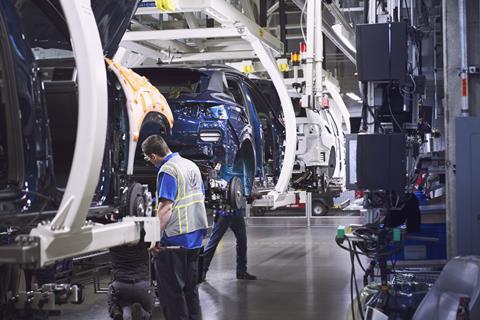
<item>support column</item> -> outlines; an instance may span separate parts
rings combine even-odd
[[[259,25],[262,27],[266,27],[267,25],[267,2],[266,0],[263,0],[259,1]]]
[[[284,50],[283,54],[285,55],[288,51],[288,43],[286,39],[286,23],[287,25],[286,18],[286,12],[285,0],[280,0],[278,1],[279,5],[278,11],[279,15],[279,19],[280,35],[280,40],[284,45]]]
[[[460,48],[460,30],[458,21],[459,15],[458,1],[443,0],[443,4],[442,8],[443,12],[444,74],[444,89],[445,93],[444,97],[445,115],[446,179],[446,219],[447,241],[447,257],[452,259],[457,253],[457,246],[456,237],[457,233],[456,196],[455,155],[456,136],[455,131],[455,118],[459,116],[461,111],[461,84],[459,74],[461,65]]]

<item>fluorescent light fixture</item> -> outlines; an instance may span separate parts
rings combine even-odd
[[[362,101],[362,99],[356,94],[352,92],[349,92],[345,94],[351,99],[357,102],[361,103]]]

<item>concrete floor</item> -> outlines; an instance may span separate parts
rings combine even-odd
[[[251,226],[247,228],[249,245],[248,256],[249,271],[259,277],[257,281],[239,281],[235,279],[235,239],[232,232],[228,232],[220,244],[207,277],[207,282],[200,285],[200,298],[204,320],[229,319],[227,320],[246,319],[262,320],[271,319],[344,319],[350,298],[349,293],[350,266],[348,254],[337,247],[334,241],[335,227],[259,227]],[[105,295],[90,293],[94,290],[90,288],[86,302],[82,305],[71,305],[63,311],[61,319],[108,319]],[[153,319],[163,319],[158,308],[154,314]]]

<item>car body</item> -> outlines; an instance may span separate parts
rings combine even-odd
[[[205,178],[207,190],[213,196],[206,198],[220,200],[225,196],[222,192],[229,190],[235,193],[229,185],[235,175],[242,178],[244,196],[253,196],[262,189],[274,184],[280,171],[285,130],[280,112],[267,101],[255,85],[244,75],[232,68],[224,66],[177,66],[173,65],[153,68],[139,68],[134,71],[147,77],[166,97],[174,115],[175,124],[171,136],[167,137],[167,142],[174,151],[178,151],[181,155],[192,160],[198,164]],[[233,200],[232,196],[227,195],[227,199]]]
[[[0,0],[1,68],[0,90],[1,94],[0,117],[2,128],[0,144],[0,228],[10,230],[7,237],[15,236],[16,232],[25,232],[40,221],[52,218],[56,213],[69,177],[75,147],[78,112],[77,71],[73,55],[67,26],[58,1],[24,1]],[[151,206],[148,190],[134,180],[135,162],[142,154],[137,147],[142,129],[147,125],[161,135],[170,132],[174,120],[167,103],[161,94],[143,78],[108,59],[105,64],[108,84],[108,123],[107,136],[97,138],[107,140],[98,184],[88,213],[102,216],[106,213],[131,214],[144,214]],[[110,0],[92,0],[92,7],[98,26],[106,58],[112,58],[135,10],[140,1],[121,2]],[[155,182],[155,170],[151,168],[149,178]]]
[[[342,125],[342,115],[338,112],[336,102],[332,97],[327,95],[323,98],[328,100],[328,105],[317,112],[308,111],[300,106],[300,98],[293,97],[292,100],[296,117],[297,127],[297,140],[296,159],[291,183],[292,187],[298,190],[306,190],[317,194],[316,198],[320,199],[317,204],[327,208],[333,206],[333,197],[337,197],[345,187],[345,131]],[[270,80],[262,79],[252,79],[265,97],[279,105],[280,100],[273,84]]]

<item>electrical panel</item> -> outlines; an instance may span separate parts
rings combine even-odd
[[[453,242],[456,246],[456,255],[480,255],[480,212],[478,203],[480,186],[480,117],[458,117],[455,122],[456,132],[455,146],[456,158],[456,209],[454,222],[456,225],[456,230],[452,232]]]
[[[406,181],[406,137],[402,134],[361,134],[357,136],[357,143],[356,147],[357,153],[356,175],[357,181],[357,188],[364,190],[389,190],[401,192],[405,191]]]
[[[358,77],[360,81],[379,82],[394,82],[405,83],[405,79],[407,70],[407,61],[408,57],[407,50],[407,25],[404,21],[394,23],[366,24],[357,25],[356,30],[356,44],[357,56],[356,54]]]

